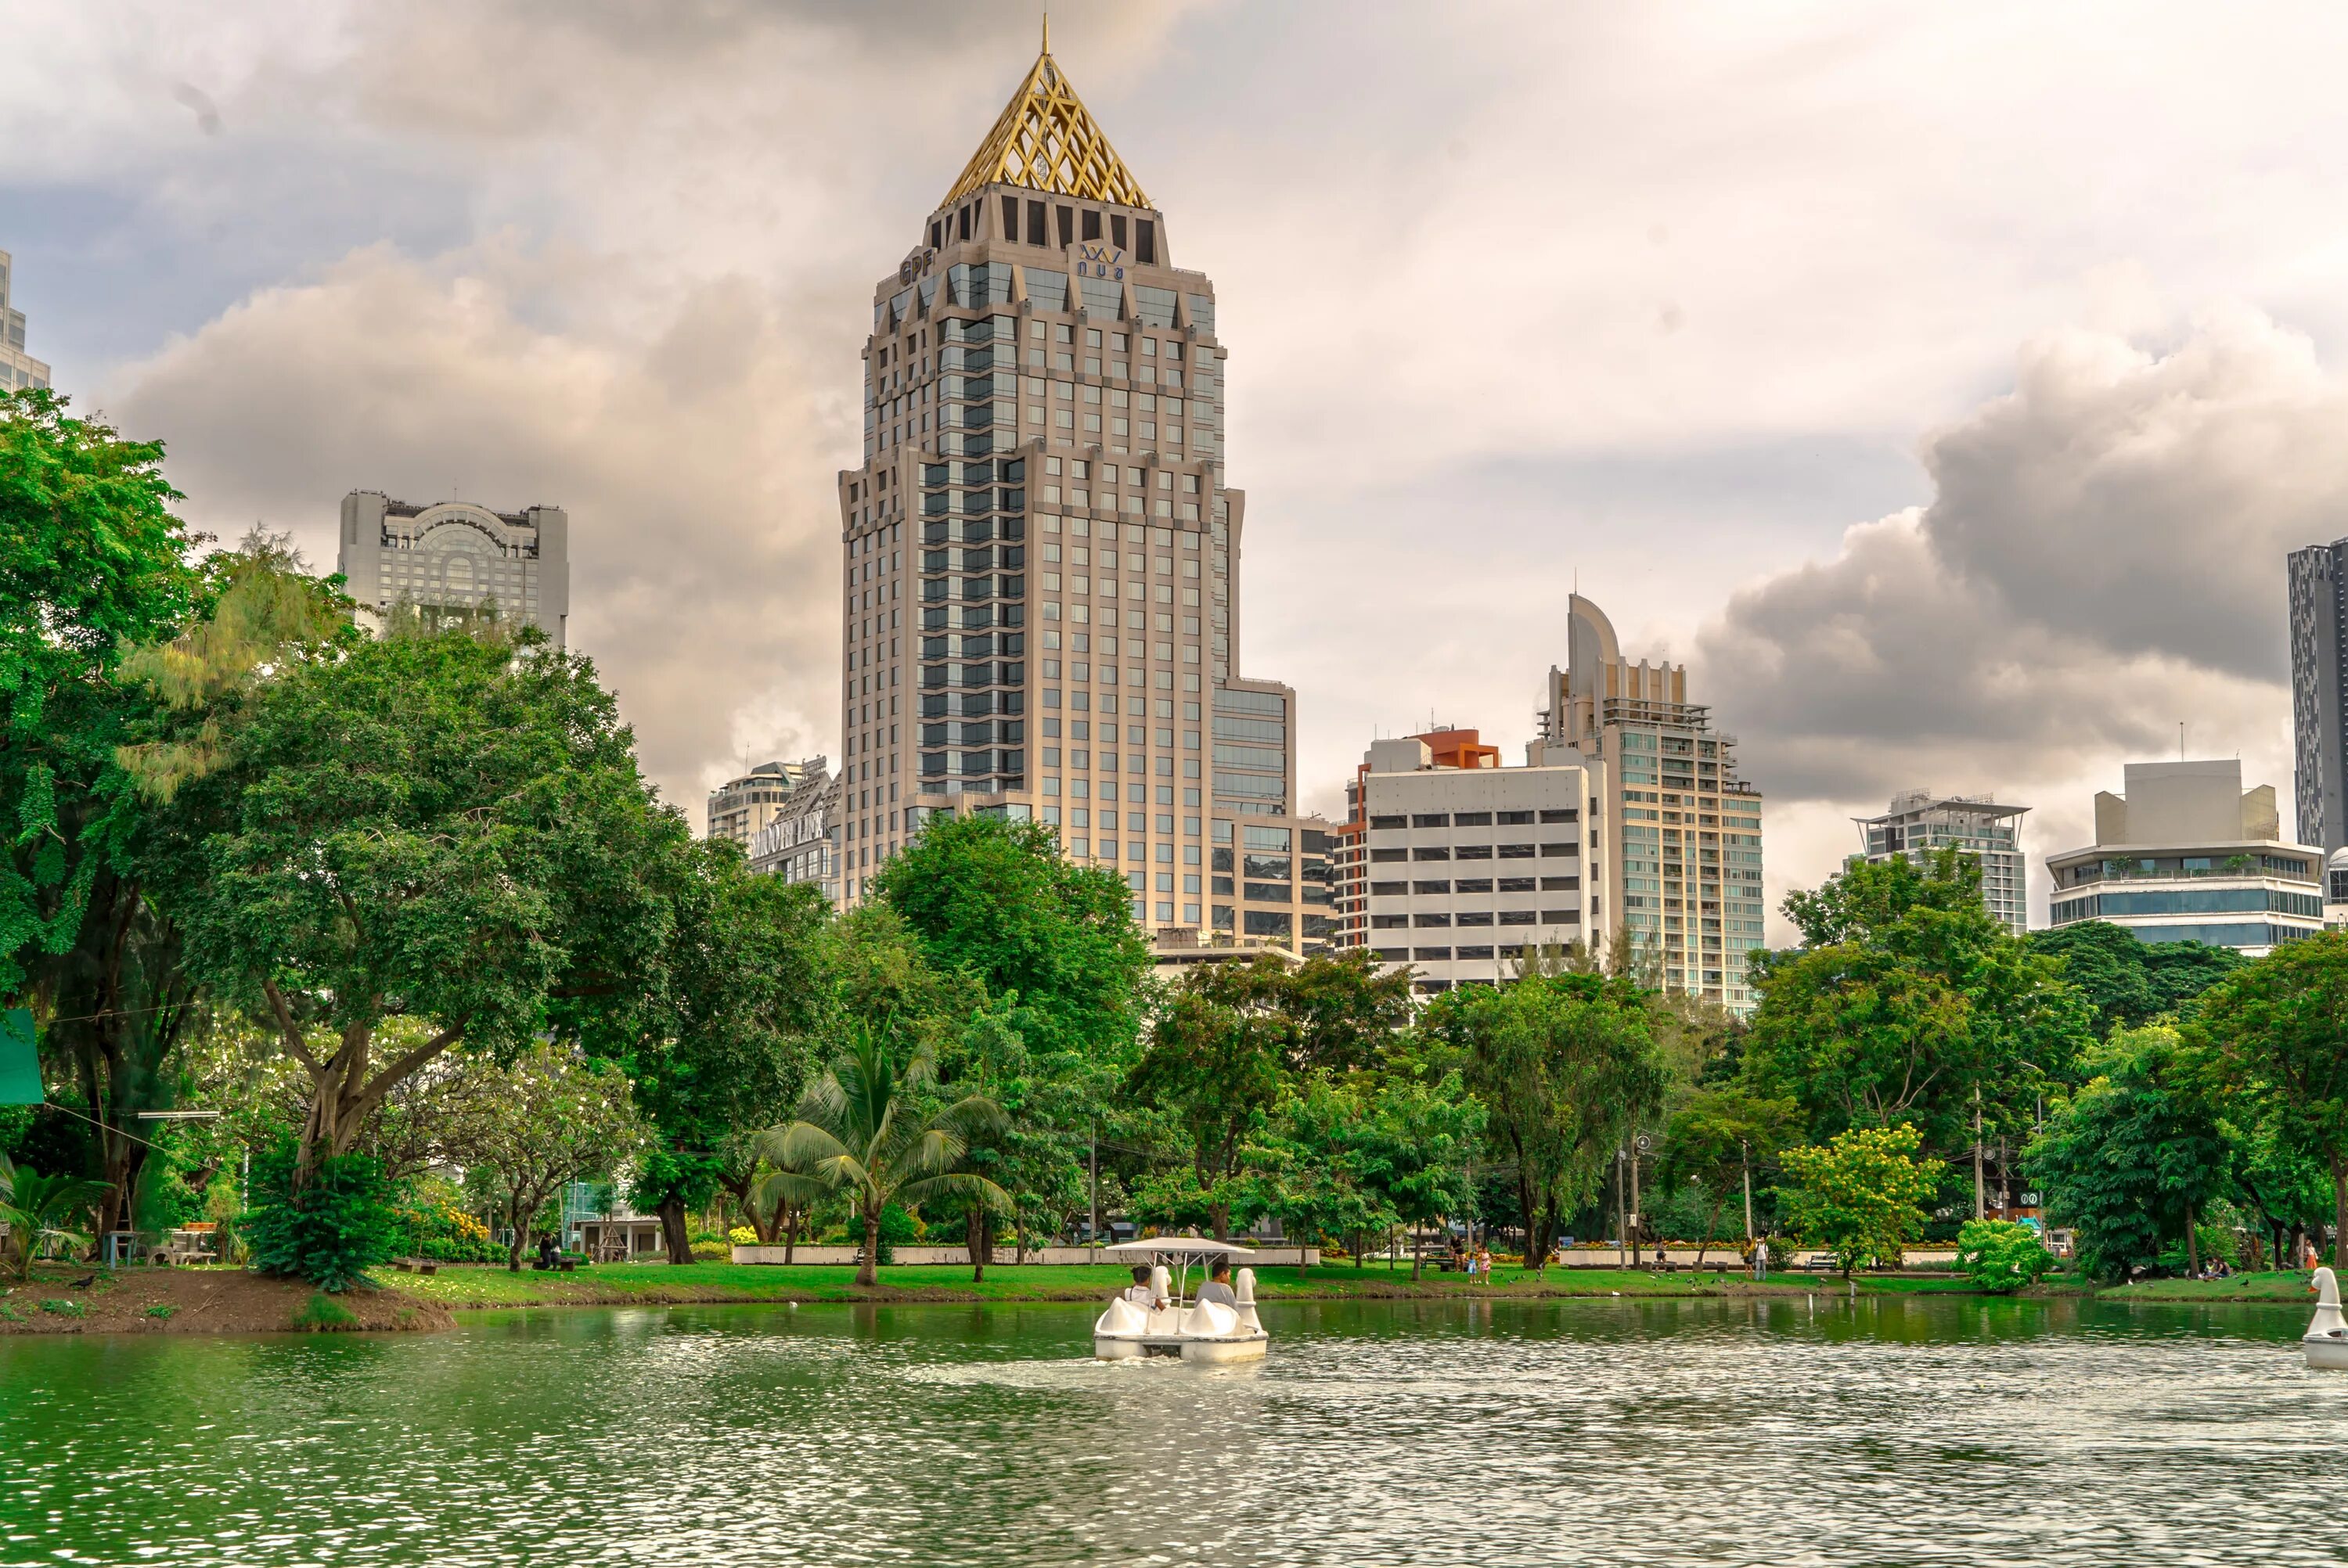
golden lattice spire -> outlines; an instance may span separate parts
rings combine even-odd
[[[1045,192],[1139,208],[1149,207],[1148,199],[1050,56],[1047,19],[1039,57],[942,204],[950,205],[988,184],[1004,184]]]

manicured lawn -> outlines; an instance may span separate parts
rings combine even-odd
[[[1115,1266],[990,1266],[983,1281],[973,1285],[967,1266],[885,1266],[876,1291],[858,1288],[851,1266],[766,1266],[700,1263],[690,1265],[600,1265],[565,1275],[453,1266],[430,1277],[384,1272],[383,1284],[452,1307],[607,1303],[901,1300],[1104,1301],[1130,1281],[1128,1270]],[[1635,1270],[1550,1270],[1540,1276],[1503,1266],[1489,1282],[1430,1272],[1415,1285],[1406,1268],[1326,1265],[1303,1270],[1281,1266],[1258,1270],[1257,1293],[1263,1300],[1472,1296],[1696,1296],[1766,1290],[1794,1292],[1844,1288],[1838,1278],[1777,1274],[1762,1288],[1738,1274],[1656,1274]],[[1964,1281],[1862,1276],[1859,1287],[1863,1294],[1964,1292]]]
[[[2271,1271],[2237,1275],[2222,1279],[2160,1279],[2112,1287],[2100,1293],[2102,1299],[2174,1302],[2275,1301],[2311,1304],[2315,1300],[2310,1286],[2311,1275],[2305,1271]]]

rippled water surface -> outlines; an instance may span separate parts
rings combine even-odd
[[[1241,1369],[1086,1359],[1090,1308],[951,1307],[576,1310],[478,1317],[458,1333],[405,1338],[0,1338],[0,1562],[208,1564],[678,1564],[2337,1563],[2348,1540],[2348,1376],[2302,1368],[2299,1310],[1823,1298],[1736,1301],[1377,1304],[1267,1307],[1272,1358]]]

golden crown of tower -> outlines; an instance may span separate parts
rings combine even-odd
[[[1147,197],[1051,56],[1046,16],[1041,50],[1033,67],[941,205],[951,205],[980,189],[997,184],[1138,208],[1149,207]]]

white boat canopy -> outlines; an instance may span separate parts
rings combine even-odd
[[[1256,1255],[1251,1250],[1231,1243],[1193,1236],[1160,1236],[1113,1244],[1098,1249],[1104,1254],[1179,1259],[1207,1259],[1220,1256],[1238,1259],[1251,1258]]]

